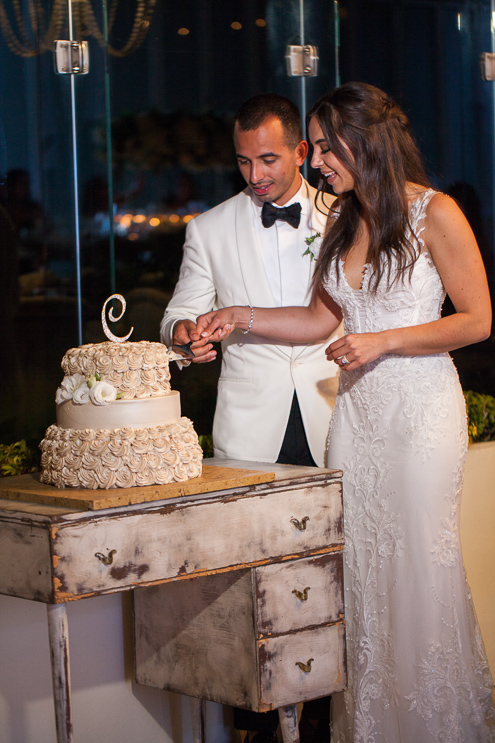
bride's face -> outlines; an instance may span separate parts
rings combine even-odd
[[[316,118],[314,116],[310,121],[308,131],[310,140],[313,147],[313,155],[311,161],[311,167],[319,169],[323,177],[331,187],[335,194],[340,194],[354,189],[355,185],[353,176],[333,153],[330,149],[321,127]]]

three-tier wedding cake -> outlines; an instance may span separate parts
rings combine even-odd
[[[128,342],[129,334],[124,338],[118,338],[109,331],[106,321],[106,306],[111,299],[120,299],[123,308],[119,317],[114,317],[110,309],[109,319],[119,320],[125,310],[125,299],[119,295],[113,295],[105,303],[102,312],[102,323],[109,341],[97,344],[88,344],[68,350],[61,363],[65,376],[56,394],[57,424],[49,427],[41,444],[41,481],[60,488],[69,487],[96,489],[140,486],[184,481],[202,475],[202,451],[192,422],[181,415],[179,392],[171,390],[169,363],[178,357],[163,344],[148,341]]]

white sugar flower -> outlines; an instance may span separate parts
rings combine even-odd
[[[92,402],[97,405],[104,405],[117,399],[117,390],[112,384],[102,381],[96,381],[89,391],[89,395]]]
[[[64,378],[56,393],[56,403],[60,404],[68,400],[73,399],[74,395],[80,387],[87,388],[87,383],[85,377],[78,373]]]
[[[90,391],[88,386],[86,382],[86,384],[80,386],[74,391],[73,398],[73,403],[79,405],[87,403],[90,401]]]

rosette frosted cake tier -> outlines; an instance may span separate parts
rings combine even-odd
[[[145,341],[137,342],[109,342],[89,344],[68,351],[61,362],[65,377],[57,392],[57,424],[49,427],[41,444],[41,481],[60,488],[75,487],[92,489],[140,486],[184,481],[202,475],[202,451],[191,420],[181,416],[179,393],[171,390],[169,362],[177,357],[162,344]]]

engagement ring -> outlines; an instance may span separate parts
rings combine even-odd
[[[344,354],[341,358],[340,356],[340,358],[343,366],[344,365],[351,363],[346,357]]]

